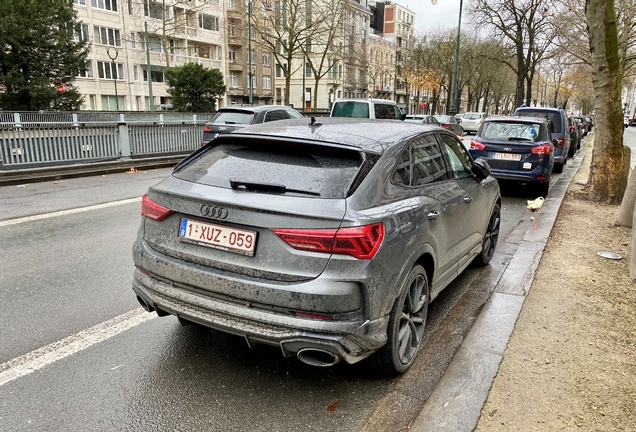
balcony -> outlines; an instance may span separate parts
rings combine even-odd
[[[229,37],[228,35],[228,45],[235,46],[243,46],[244,42],[242,37],[234,35],[230,35]]]
[[[248,96],[245,91],[243,87],[235,87],[227,89],[227,94],[231,96]]]
[[[247,18],[247,16],[246,11],[238,9],[234,8],[236,9],[228,9],[227,12],[227,18],[230,19],[243,20]]]
[[[244,70],[243,65],[243,64],[244,63],[235,61],[233,62],[229,62],[228,65],[230,71],[238,71],[242,72]]]

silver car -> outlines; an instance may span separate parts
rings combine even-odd
[[[143,307],[160,315],[176,315],[182,324],[197,323],[240,336],[249,344],[262,343],[279,346],[284,356],[295,356],[309,365],[330,366],[342,359],[351,364],[371,356],[375,366],[388,373],[402,373],[412,364],[422,340],[429,302],[473,261],[485,266],[492,258],[499,234],[501,197],[497,181],[489,175],[489,166],[481,160],[473,161],[459,139],[441,128],[386,120],[323,118],[278,121],[220,136],[179,163],[170,176],[149,190],[142,202],[142,222],[132,251],[135,265],[133,289]]]
[[[483,123],[487,116],[487,115],[483,113],[473,112],[465,113],[460,122],[465,132],[471,133],[477,133],[480,127]]]

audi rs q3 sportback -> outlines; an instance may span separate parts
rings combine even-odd
[[[161,316],[175,314],[184,325],[192,322],[241,336],[245,341],[279,346],[285,356],[293,356],[310,365],[330,366],[342,359],[351,364],[370,357],[374,365],[388,373],[402,373],[412,364],[423,338],[429,302],[472,262],[486,265],[493,256],[499,233],[501,198],[498,184],[485,161],[474,161],[455,135],[440,128],[392,120],[325,118],[275,121],[220,136],[179,163],[170,176],[148,190],[142,201],[142,220],[133,249],[135,267],[133,289],[143,307]]]

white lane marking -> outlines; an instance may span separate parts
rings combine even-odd
[[[141,197],[137,197],[135,198],[127,199],[101,204],[71,209],[25,217],[1,221],[0,222],[0,227],[8,226],[28,222],[51,218],[66,215],[101,209],[121,205],[128,204],[141,201]]]
[[[156,318],[157,314],[145,312],[141,307],[58,341],[11,360],[0,365],[0,387],[11,381],[29,374],[66,357],[88,348],[149,320]]]

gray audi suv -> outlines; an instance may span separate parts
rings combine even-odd
[[[472,262],[485,266],[492,258],[499,234],[501,197],[498,184],[483,160],[474,161],[455,135],[440,128],[391,120],[314,118],[273,122],[222,135],[184,159],[165,180],[150,188],[142,201],[142,220],[133,249],[135,267],[133,289],[143,307],[162,316],[174,314],[182,324],[196,323],[240,336],[250,344],[261,343],[279,346],[285,356],[293,356],[310,365],[331,366],[342,359],[351,364],[370,357],[373,364],[386,373],[404,373],[412,363],[422,341],[429,302]]]

